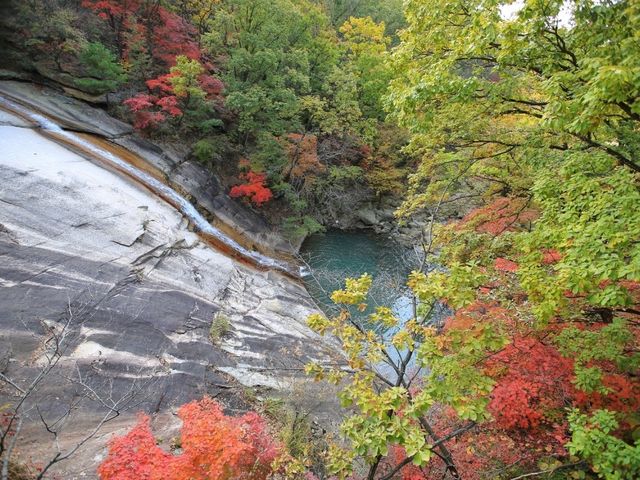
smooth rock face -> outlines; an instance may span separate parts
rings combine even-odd
[[[85,132],[113,138],[132,133],[134,128],[127,124],[111,117],[101,110],[85,106],[76,100],[58,94],[52,90],[44,87],[38,87],[30,83],[13,81],[1,81],[0,86],[0,91],[13,97],[23,99],[41,111],[49,113],[61,121],[69,128],[75,131]]]
[[[58,123],[71,130],[96,135],[123,147],[141,157],[152,166],[164,174],[169,182],[190,194],[200,206],[251,241],[256,246],[267,250],[275,250],[289,254],[298,252],[296,248],[274,232],[263,218],[238,203],[228,196],[214,175],[200,164],[188,159],[188,152],[180,152],[173,146],[164,145],[161,147],[135,134],[131,126],[110,116],[104,111],[63,95],[49,88],[36,86],[30,83],[13,81],[0,81],[0,93],[42,112],[56,119]]]
[[[41,460],[53,453],[53,437],[45,432],[35,410],[35,403],[48,420],[64,414],[70,404],[75,405],[59,438],[63,448],[75,445],[106,414],[105,397],[122,409],[122,415],[108,424],[70,460],[60,464],[60,478],[95,478],[95,467],[103,457],[108,436],[131,426],[137,411],[156,413],[163,421],[160,427],[169,429],[177,423],[171,414],[178,405],[206,394],[225,398],[241,409],[240,385],[290,390],[302,381],[301,369],[308,360],[335,361],[337,351],[305,326],[305,318],[316,309],[304,288],[278,273],[252,270],[204,244],[175,209],[131,181],[98,166],[36,132],[17,117],[0,112],[0,370],[24,388],[44,366],[52,332],[64,332],[59,364],[30,398],[25,413],[24,438],[17,454]],[[222,312],[230,321],[230,330],[213,343],[208,334],[215,312]],[[0,405],[13,400],[16,392],[4,387],[0,390]]]

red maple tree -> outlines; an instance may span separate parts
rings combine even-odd
[[[177,95],[171,80],[181,74],[177,69],[173,68],[171,73],[158,76],[145,82],[149,90],[148,93],[139,93],[123,102],[134,114],[134,127],[141,130],[152,128],[169,119],[182,116],[190,100],[184,95]],[[214,101],[221,94],[223,85],[220,80],[207,74],[203,74],[198,77],[198,85],[206,96],[206,101]]]
[[[265,480],[271,472],[271,464],[281,450],[280,445],[269,436],[264,419],[255,413],[249,413],[241,417],[226,416],[217,401],[206,398],[183,405],[177,413],[183,422],[181,434],[181,454],[175,455],[164,451],[158,446],[151,430],[149,417],[142,414],[137,425],[127,434],[111,441],[107,457],[99,467],[98,472],[101,480]]]
[[[196,41],[196,32],[194,27],[178,15],[163,8],[158,2],[145,0],[83,0],[82,6],[95,12],[102,19],[106,21],[114,34],[119,53],[122,60],[129,61],[128,55],[131,51],[131,42],[135,40],[144,42],[146,51],[157,61],[169,67],[174,66],[177,55],[183,55],[191,59],[200,60],[201,52]]]
[[[176,117],[181,116],[183,112],[179,106],[179,100],[173,92],[173,86],[170,79],[177,74],[169,73],[147,81],[146,83],[150,93],[139,93],[123,102],[134,114],[134,127],[137,129],[145,129],[156,126],[170,117]]]
[[[194,60],[199,60],[201,56],[200,48],[195,40],[197,32],[193,26],[181,17],[161,7],[158,10],[158,24],[152,30],[152,43],[153,47],[152,52],[154,57],[169,66],[173,66],[177,56],[182,55]]]

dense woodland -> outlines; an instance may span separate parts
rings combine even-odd
[[[11,65],[103,98],[109,111],[131,121],[144,135],[170,142],[187,142],[196,157],[218,174],[237,180],[229,192],[268,214],[274,203],[287,211],[278,221],[297,234],[319,231],[340,204],[386,195],[400,199],[399,223],[427,211],[422,247],[424,262],[407,280],[414,297],[413,319],[401,323],[388,306],[377,306],[369,321],[385,326],[386,334],[362,327],[354,312],[366,310],[371,276],[350,279],[332,298],[341,310],[335,317],[311,316],[308,324],[319,333],[336,335],[347,354],[347,368],[307,365],[310,376],[339,385],[346,416],[339,436],[314,443],[303,425],[293,432],[287,415],[227,417],[210,398],[183,406],[182,454],[166,453],[157,446],[146,418],[129,434],[113,442],[99,472],[102,479],[201,479],[330,478],[375,479],[639,479],[640,473],[640,3],[630,0],[526,0],[514,10],[498,0],[271,0],[48,0],[12,2],[10,38],[3,39]],[[441,222],[441,211],[454,203],[476,206],[462,218]],[[443,302],[453,311],[442,325],[433,324],[432,311]]]
[[[211,0],[157,1],[16,1],[4,17],[8,36],[8,60],[16,69],[31,70],[107,103],[111,112],[129,121],[146,135],[187,146],[195,157],[235,184],[230,195],[241,197],[256,206],[294,237],[321,230],[344,205],[401,192],[410,159],[400,151],[407,139],[403,131],[384,118],[383,97],[392,74],[387,59],[398,28],[404,24],[400,0],[329,2],[281,0],[216,2]]]

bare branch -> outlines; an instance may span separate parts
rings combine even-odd
[[[9,466],[11,455],[19,437],[23,422],[23,418],[20,418],[14,432],[10,442],[8,446],[3,459],[1,475],[1,480],[8,480]]]
[[[25,392],[25,391],[9,378],[4,375],[5,374],[0,373],[0,380],[1,380],[7,383],[13,387],[17,390],[22,394],[26,393]]]

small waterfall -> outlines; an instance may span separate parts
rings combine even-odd
[[[138,169],[110,152],[91,143],[71,132],[65,130],[49,119],[5,98],[0,95],[0,105],[10,111],[17,113],[37,125],[43,130],[54,133],[58,136],[121,169],[171,203],[203,233],[211,236],[234,252],[262,268],[278,270],[297,277],[303,276],[304,272],[299,268],[284,262],[247,249],[208,222],[187,199],[171,188],[147,173]]]

